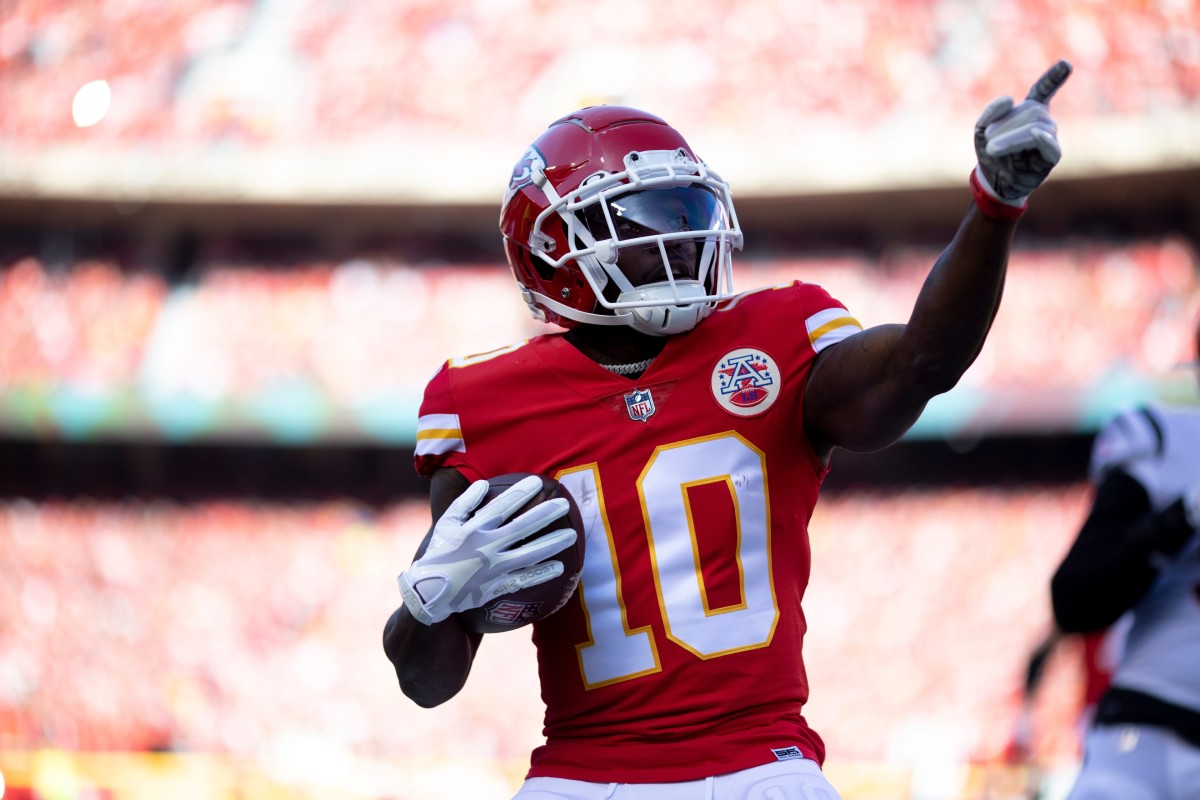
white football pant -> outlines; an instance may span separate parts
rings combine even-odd
[[[841,796],[826,779],[816,763],[808,759],[797,759],[773,763],[737,772],[687,782],[646,784],[594,783],[556,778],[529,778],[512,800],[841,800]]]

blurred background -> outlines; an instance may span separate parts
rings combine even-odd
[[[814,575],[808,598],[809,720],[829,744],[828,772],[847,800],[1060,797],[1079,760],[1076,723],[1084,694],[1078,647],[1068,639],[1050,656],[1041,693],[1022,697],[1027,657],[1051,628],[1047,581],[1084,517],[1088,447],[1099,424],[1128,403],[1197,401],[1191,333],[1200,310],[1200,7],[1192,0],[923,0],[586,2],[565,0],[0,0],[0,772],[5,800],[126,800],[152,798],[412,800],[510,797],[540,736],[541,707],[527,632],[488,637],[465,692],[443,707],[423,711],[403,698],[379,643],[383,624],[399,600],[394,581],[429,525],[424,483],[411,469],[417,403],[426,380],[446,357],[483,351],[543,332],[526,314],[504,262],[495,220],[512,163],[551,120],[582,105],[615,101],[664,116],[732,186],[748,242],[734,273],[739,290],[795,278],[822,284],[866,325],[904,321],[929,267],[968,206],[974,118],[996,94],[1020,95],[1059,56],[1077,70],[1052,104],[1066,156],[1021,225],[1002,308],[984,352],[957,388],[936,400],[905,440],[878,455],[839,454],[812,524]]]

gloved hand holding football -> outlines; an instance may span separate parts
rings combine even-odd
[[[518,627],[556,610],[561,601],[550,608],[540,606],[497,625],[489,625],[484,615],[498,598],[555,581],[565,575],[563,560],[551,558],[560,553],[570,561],[569,590],[560,589],[567,600],[577,581],[582,557],[582,525],[573,501],[557,481],[534,475],[515,475],[493,480],[494,486],[484,480],[476,481],[448,507],[436,524],[426,551],[397,580],[405,605],[414,618],[426,625],[441,622],[456,613],[464,613],[467,626],[484,633]]]

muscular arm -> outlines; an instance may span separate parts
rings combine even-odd
[[[403,693],[423,708],[434,707],[450,699],[464,686],[482,635],[468,631],[460,625],[455,616],[430,626],[423,625],[412,617],[403,603],[391,616],[386,625],[383,636],[384,650],[395,669]],[[437,521],[452,501],[471,484],[455,470],[445,467],[433,475],[431,486],[430,500],[433,522]],[[429,541],[428,533],[417,554],[423,553]]]
[[[1157,557],[1167,557],[1177,552],[1192,534],[1180,500],[1157,513],[1151,510],[1149,498],[1143,486],[1123,471],[1114,470],[1100,483],[1089,515],[1067,555],[1052,578],[1051,591],[1054,612],[1058,626],[1066,632],[1087,632],[1104,629],[1113,623],[1145,594],[1158,574]]]
[[[819,354],[807,383],[804,410],[807,433],[818,453],[826,459],[835,445],[857,451],[879,450],[895,442],[918,418],[930,398],[953,387],[979,353],[998,309],[1016,222],[987,218],[972,204],[953,239],[934,264],[906,325],[885,325],[868,329]]]
[[[979,353],[999,306],[1015,225],[1030,195],[1044,180],[1062,155],[1048,110],[1049,101],[1072,73],[1071,64],[1059,59],[1033,85],[1019,105],[1006,95],[994,99],[975,122],[976,167],[970,179],[974,201],[953,239],[932,267],[907,324],[873,327],[821,352],[810,371],[804,403],[806,435],[825,461],[835,446],[861,451],[878,450],[894,442],[914,423],[931,398],[952,388]]]

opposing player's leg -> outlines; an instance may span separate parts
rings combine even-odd
[[[1084,764],[1067,800],[1167,800],[1172,797],[1168,789],[1168,760],[1170,745],[1174,738],[1164,731],[1148,727],[1133,725],[1115,725],[1092,728],[1088,733],[1085,741]]]

